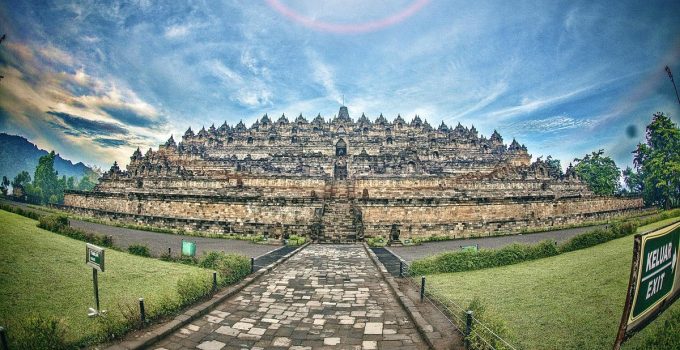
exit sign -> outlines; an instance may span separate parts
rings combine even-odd
[[[680,244],[680,228],[677,224],[674,229],[666,230],[661,230],[642,236],[640,261],[635,293],[629,323],[633,322],[645,315],[669,296],[674,289],[675,277],[677,270],[678,248]]]
[[[632,335],[645,327],[680,297],[680,261],[679,257],[680,237],[680,222],[647,233],[635,235],[634,239],[631,272],[622,316],[613,349],[619,350],[622,343]]]

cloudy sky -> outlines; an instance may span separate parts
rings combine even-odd
[[[509,143],[515,136],[535,156],[552,154],[565,164],[574,158],[603,147],[623,168],[632,161],[630,153],[644,136],[644,128],[655,111],[665,111],[677,122],[680,109],[664,66],[669,65],[680,79],[680,7],[676,1],[542,1],[328,0],[198,1],[167,1],[157,4],[151,1],[6,1],[0,2],[0,31],[8,36],[0,47],[0,131],[24,136],[46,149],[54,149],[66,158],[108,168],[114,159],[126,165],[134,148],[155,146],[191,126],[254,121],[266,112],[271,116],[334,116],[344,98],[353,118],[365,113],[374,120],[381,112],[391,120],[399,113],[407,120],[418,114],[432,123],[473,125],[488,137],[496,128]]]

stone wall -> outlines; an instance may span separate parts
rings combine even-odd
[[[457,238],[512,233],[579,224],[607,219],[642,209],[642,200],[638,198],[593,197],[588,199],[579,198],[555,200],[493,201],[489,203],[474,201],[431,202],[421,201],[379,203],[379,201],[364,201],[359,206],[362,212],[366,237],[377,236],[388,237],[393,224],[401,230],[401,238],[428,237],[432,235],[444,235]]]
[[[463,237],[513,233],[536,229],[579,224],[606,219],[642,208],[642,199],[606,197],[576,198],[492,199],[419,198],[410,197],[393,199],[355,199],[355,206],[361,211],[365,237],[388,236],[393,224],[400,228],[402,238],[428,237],[432,235],[445,235],[458,238]],[[222,233],[259,233],[280,234],[285,231],[308,235],[310,226],[324,206],[324,198],[261,198],[184,195],[177,194],[70,192],[65,195],[65,208],[112,219],[157,226]]]
[[[146,193],[125,194],[121,193],[73,192],[65,194],[64,208],[74,211],[121,221],[188,230],[200,230],[218,233],[256,233],[273,232],[280,227],[294,233],[307,234],[309,224],[314,218],[315,212],[323,206],[322,200],[310,198],[302,199],[288,199],[284,198],[251,200],[247,198],[234,198],[210,196],[182,195],[170,195]]]

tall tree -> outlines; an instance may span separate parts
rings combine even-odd
[[[634,152],[634,163],[642,180],[642,192],[646,203],[653,205],[660,205],[666,208],[677,207],[680,203],[680,129],[670,118],[663,113],[659,112],[653,115],[652,122],[646,127],[646,143],[640,143]]]
[[[4,197],[5,196],[6,196],[8,192],[8,190],[10,183],[10,182],[5,175],[4,177],[3,175],[2,180],[0,183],[0,191]]]
[[[11,183],[12,187],[15,188],[22,188],[31,182],[31,178],[29,173],[27,171],[23,171],[18,174],[15,177]]]
[[[619,188],[619,179],[621,172],[613,160],[607,156],[603,156],[605,150],[601,150],[587,154],[583,159],[575,158],[574,161],[576,164],[573,169],[579,177],[587,183],[593,193],[600,195],[612,195],[616,193]]]
[[[59,198],[59,192],[61,192],[63,197],[63,188],[58,177],[58,173],[54,168],[54,160],[56,156],[55,152],[51,151],[50,153],[40,158],[34,174],[33,185],[33,189],[34,199],[40,191],[40,201],[42,204],[51,203],[57,203]]]
[[[643,193],[644,185],[642,175],[639,170],[635,170],[628,166],[622,173],[624,177],[624,181],[630,193],[639,195]]]

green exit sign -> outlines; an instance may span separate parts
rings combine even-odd
[[[629,323],[633,322],[651,312],[673,292],[675,288],[678,260],[678,248],[680,244],[680,226],[674,225],[668,229],[655,232],[642,236],[639,268],[637,278],[636,289],[630,314]]]
[[[88,243],[86,245],[86,264],[96,269],[101,272],[104,272],[105,253],[105,249]]]

